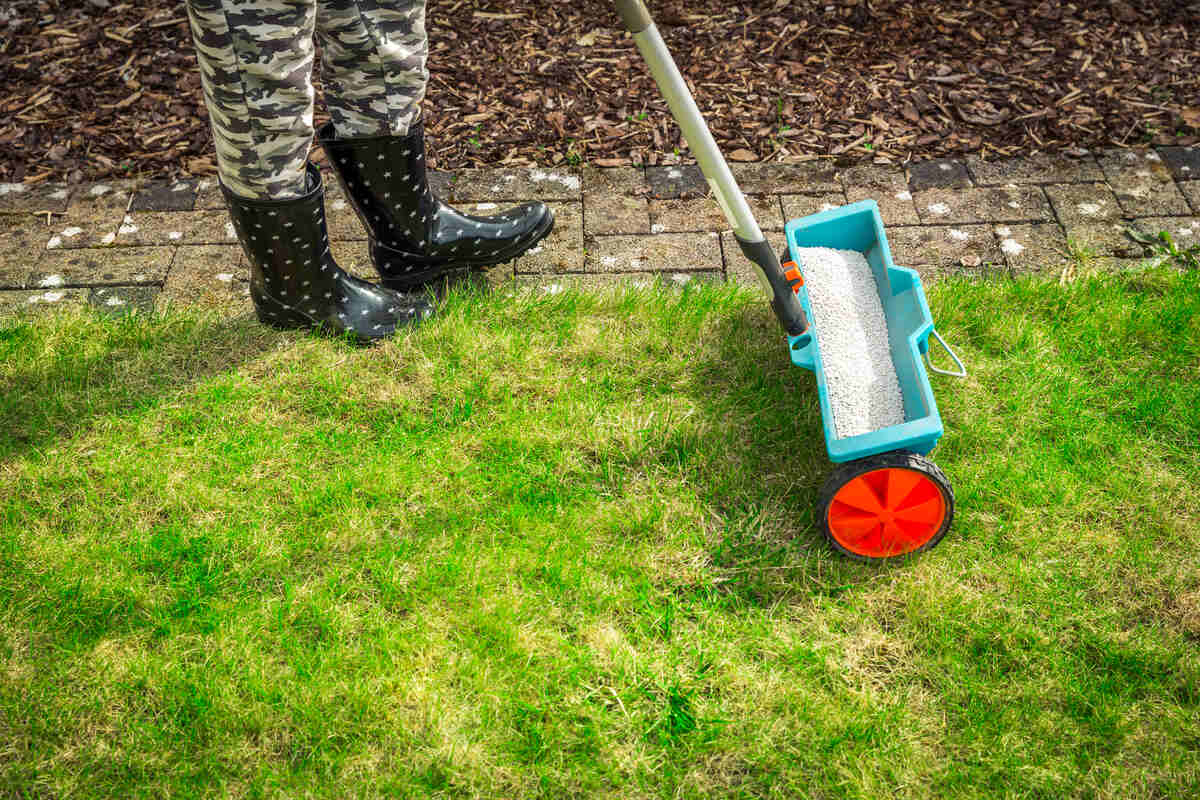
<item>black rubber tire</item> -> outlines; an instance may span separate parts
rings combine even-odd
[[[816,518],[823,534],[834,549],[848,557],[863,562],[882,562],[912,557],[937,545],[949,530],[953,520],[955,508],[954,492],[949,480],[939,467],[931,460],[923,456],[904,451],[893,451],[841,464],[826,480],[819,493],[816,511]],[[945,519],[936,534],[920,547],[911,551],[893,556],[881,557],[865,556],[848,550],[835,539],[829,527],[828,513],[835,495],[844,485],[860,475],[881,468],[905,468],[920,472],[929,477],[942,493],[946,511]]]

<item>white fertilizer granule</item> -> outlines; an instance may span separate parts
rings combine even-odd
[[[874,431],[904,422],[902,394],[889,347],[887,324],[873,272],[862,253],[828,248],[798,248],[796,253],[813,312],[812,323],[821,357],[837,438],[844,438]]]

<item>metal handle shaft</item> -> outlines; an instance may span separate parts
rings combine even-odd
[[[652,18],[642,0],[614,0],[614,4],[624,23],[627,30],[632,34],[636,35],[653,24]]]
[[[614,0],[615,5],[682,131],[687,142],[713,192],[743,251],[756,267],[760,284],[772,297],[772,307],[788,335],[798,335],[809,327],[802,306],[785,278],[777,256],[767,244],[746,199],[716,143],[694,99],[651,18],[642,0]]]

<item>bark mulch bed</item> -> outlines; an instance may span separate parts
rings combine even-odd
[[[1194,143],[1200,139],[1200,1],[1064,3],[1011,0],[752,0],[733,5],[723,0],[657,0],[649,4],[723,147],[732,160],[788,160],[825,156],[846,164],[860,161],[899,162],[972,152],[990,156],[1091,147]],[[432,164],[444,168],[497,164],[666,163],[687,159],[686,147],[608,2],[545,3],[532,0],[429,0],[432,69],[428,110]],[[179,0],[10,0],[0,7],[0,181],[82,180],[119,177],[212,174],[213,157],[183,2]]]

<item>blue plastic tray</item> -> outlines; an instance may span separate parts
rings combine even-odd
[[[820,328],[814,320],[807,289],[802,287],[798,295],[812,325],[804,335],[788,337],[792,363],[815,372],[828,454],[833,462],[843,462],[899,449],[925,454],[931,451],[945,431],[921,355],[926,352],[934,325],[917,272],[894,265],[876,201],[866,200],[787,222],[785,229],[789,254],[804,272],[802,260],[795,255],[798,247],[824,247],[862,252],[874,273],[888,327],[889,343],[903,397],[905,422],[860,435],[837,438],[819,348]]]

